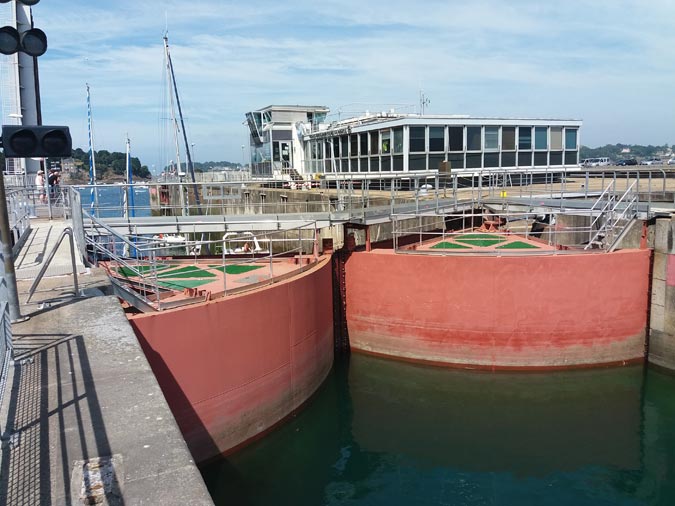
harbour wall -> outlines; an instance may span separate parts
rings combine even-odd
[[[651,282],[650,331],[648,359],[650,363],[667,369],[675,371],[675,246],[674,242],[675,226],[672,217],[656,219],[654,238],[654,255]]]
[[[353,350],[408,360],[466,367],[495,369],[564,368],[640,361],[644,360],[649,292],[650,249],[637,249],[611,253],[481,257],[471,256],[401,255],[385,250],[352,253],[346,262],[346,314],[350,345]]]
[[[312,269],[300,275],[267,287],[202,304],[156,313],[148,313],[131,317],[131,323],[196,461],[200,462],[229,451],[263,434],[301,406],[315,392],[327,375],[333,363],[333,335],[331,261],[325,257]]]

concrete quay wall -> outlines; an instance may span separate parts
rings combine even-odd
[[[650,331],[648,353],[648,361],[652,364],[675,371],[675,246],[674,242],[675,228],[675,223],[672,218],[658,218],[656,222],[654,236],[654,254],[651,278]]]
[[[325,379],[333,364],[333,329],[331,261],[325,257],[319,264],[301,275],[257,290],[205,303],[159,313],[139,315],[131,318],[131,323],[193,455],[198,463],[227,452],[265,433],[307,401]]]
[[[353,350],[408,360],[457,366],[494,369],[565,368],[640,361],[644,359],[649,293],[650,249],[605,253],[488,257],[466,256],[399,255],[383,250],[352,253],[346,264],[346,309],[350,343]]]

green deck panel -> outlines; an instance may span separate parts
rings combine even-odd
[[[212,278],[216,277],[216,274],[200,268],[197,266],[191,265],[168,271],[163,272],[157,277],[162,279],[167,278]]]
[[[520,241],[514,241],[497,247],[496,249],[539,249],[539,246],[531,243]]]
[[[159,281],[158,285],[168,289],[177,290],[182,290],[186,288],[195,288],[211,282],[210,280],[186,279],[184,280],[167,280]]]
[[[506,239],[493,237],[490,239],[467,239],[463,237],[455,239],[456,241],[473,246],[484,247],[493,246],[505,242]]]
[[[247,272],[259,269],[263,267],[262,265],[227,265],[225,268],[225,272],[228,274],[238,274]],[[223,266],[217,266],[213,265],[214,266],[208,266],[220,272],[223,272]]]
[[[127,277],[135,277],[139,275],[129,267],[123,266],[117,268],[117,272],[122,276]],[[141,265],[132,267],[141,274],[147,274],[152,271],[153,267],[149,265]],[[165,264],[159,264],[155,267],[157,271],[164,270],[172,266]]]
[[[437,244],[431,247],[431,249],[471,249],[470,246],[455,243],[446,241]]]

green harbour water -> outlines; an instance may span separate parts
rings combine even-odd
[[[542,373],[493,373],[426,367],[355,354],[337,363],[322,387],[302,411],[268,436],[221,460],[201,469],[216,505],[547,505],[675,505],[675,376],[641,366]]]

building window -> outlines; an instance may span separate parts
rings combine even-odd
[[[519,138],[518,147],[519,150],[527,150],[531,149],[532,139],[532,127],[519,127],[519,131],[518,140]],[[519,163],[518,165],[523,165]]]
[[[360,153],[363,157],[364,156],[369,154],[368,149],[368,134],[366,133],[361,133],[360,135],[359,133],[360,145]]]
[[[381,140],[381,151],[379,151],[383,154],[387,154],[391,152],[391,132],[388,130],[384,130],[380,132]]]
[[[555,151],[562,150],[563,146],[562,145],[562,127],[551,127],[551,144],[550,148]],[[550,164],[553,165],[553,163]]]
[[[335,158],[339,158],[340,156],[340,140],[338,137],[334,137],[336,138],[333,138],[333,157]]]
[[[388,172],[391,171],[391,157],[388,156],[384,157],[384,155],[381,159],[381,171],[386,172],[384,171]]]
[[[348,137],[349,136],[345,135],[343,137],[342,135],[340,139],[341,143],[341,147],[340,152],[342,157],[348,157],[349,155],[348,142]]]
[[[424,152],[426,148],[426,139],[425,137],[426,127],[410,127],[410,152]]]
[[[464,155],[462,154],[452,154],[448,155],[448,161],[450,168],[450,170],[455,169],[459,169],[464,168]]]
[[[467,127],[467,151],[481,151],[481,127]],[[467,160],[467,168],[474,168],[472,167],[468,167],[468,158]]]
[[[443,152],[445,149],[445,144],[444,135],[445,127],[429,127],[429,152]]]
[[[499,155],[498,151],[493,153],[485,153],[484,156],[484,162],[483,166],[487,168],[494,168],[499,167]]]
[[[577,150],[577,129],[565,128],[565,150]]]
[[[393,156],[393,170],[396,171],[403,171],[403,155]]]
[[[491,150],[499,150],[499,127],[494,127],[485,127],[484,132],[484,148],[486,151]]]
[[[482,158],[482,153],[468,153],[466,156],[466,168],[481,168]],[[480,133],[479,138],[480,140]],[[480,131],[480,126],[479,129]]]
[[[516,153],[514,152],[503,152],[501,156],[502,156],[501,166],[504,167],[515,167],[516,165]]]
[[[422,170],[426,170],[426,155],[409,155],[409,171]]]
[[[566,151],[565,154],[565,165],[577,165],[578,163],[578,152],[576,151]]]
[[[379,146],[379,132],[377,131],[371,131],[369,135],[370,135],[370,154],[373,155],[379,154],[378,148]]]
[[[518,154],[518,166],[521,167],[527,167],[532,166],[532,152],[530,151],[520,151]]]
[[[358,160],[360,160],[360,172],[368,172],[368,158],[366,157],[362,157]]]
[[[502,127],[502,149],[506,151],[512,151],[516,149],[515,138],[515,127]]]
[[[535,127],[535,150],[544,150],[548,149],[547,127]]]
[[[449,127],[449,151],[464,151],[464,127]]]
[[[537,166],[547,166],[548,164],[548,152],[535,152],[534,155],[534,165]]]
[[[378,172],[380,171],[379,162],[379,157],[375,156],[371,156],[373,157],[370,157],[370,172]]]
[[[393,129],[393,153],[403,153],[403,131],[402,127]]]
[[[350,166],[350,172],[358,172],[358,158],[353,158],[349,160]]]
[[[550,165],[553,166],[561,166],[562,164],[562,158],[563,153],[559,151],[557,152],[551,152],[550,155]]]
[[[350,157],[354,157],[358,156],[358,137],[355,133],[350,136]]]
[[[445,156],[443,155],[429,155],[429,169],[432,170],[436,170],[440,169],[440,166],[441,162],[445,161]]]

